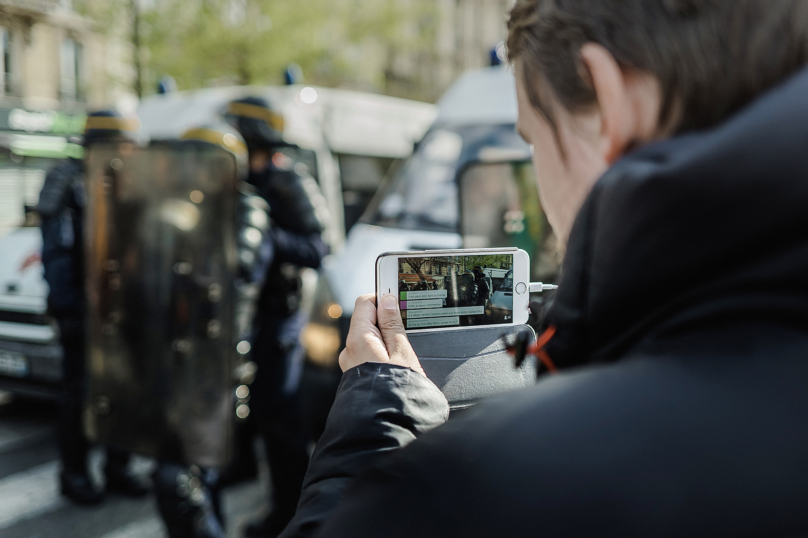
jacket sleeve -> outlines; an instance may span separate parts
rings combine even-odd
[[[315,180],[310,175],[301,175],[293,170],[278,170],[271,173],[266,189],[263,195],[270,205],[270,215],[275,224],[279,227],[300,234],[318,234],[325,230],[330,219],[326,202]]]
[[[269,231],[275,261],[289,263],[303,267],[318,268],[329,251],[328,247],[323,240],[320,233],[300,234],[278,227],[273,227]]]
[[[447,400],[437,387],[426,377],[407,368],[381,363],[366,363],[346,371],[343,376],[323,434],[314,452],[305,480],[296,515],[282,534],[282,538],[296,538],[313,536],[322,523],[326,519],[360,471],[386,454],[406,446],[420,434],[444,423],[448,419],[449,408]]]
[[[45,178],[36,209],[41,218],[50,217],[56,215],[60,212],[67,206],[74,174],[77,172],[71,164],[71,162],[60,162],[49,171]]]

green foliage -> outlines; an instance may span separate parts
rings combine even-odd
[[[215,84],[281,84],[284,69],[292,62],[302,66],[306,83],[332,86],[344,85],[384,91],[389,64],[398,54],[430,50],[435,40],[436,8],[433,0],[138,0],[140,16],[139,29],[145,91],[152,91],[161,76],[172,75],[181,89],[197,88]],[[74,0],[77,10],[95,19],[105,28],[113,28],[131,42],[134,0]]]

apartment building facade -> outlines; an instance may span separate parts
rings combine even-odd
[[[25,221],[26,208],[35,205],[44,175],[55,159],[77,151],[77,147],[70,143],[69,137],[82,131],[86,110],[108,106],[127,92],[123,87],[112,84],[108,69],[107,38],[92,21],[75,13],[69,0],[0,0],[0,232]]]

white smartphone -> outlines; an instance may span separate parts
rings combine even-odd
[[[529,313],[529,257],[527,252],[514,248],[469,250],[436,250],[384,253],[376,259],[376,285],[377,305],[384,294],[396,294],[399,300],[400,310],[407,332],[424,332],[527,323]]]

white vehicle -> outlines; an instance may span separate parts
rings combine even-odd
[[[377,161],[388,161],[405,158],[412,153],[414,143],[420,139],[434,120],[438,109],[432,104],[360,92],[299,85],[285,86],[243,86],[192,90],[151,96],[144,99],[136,111],[142,127],[137,134],[144,143],[151,139],[176,139],[187,130],[221,117],[230,101],[247,96],[263,96],[284,118],[284,141],[297,146],[292,156],[308,165],[327,202],[332,221],[325,233],[326,242],[335,250],[342,246],[346,230],[352,223],[349,215],[357,212],[356,204],[376,191],[383,174]],[[346,212],[349,217],[348,227],[345,220]]]
[[[507,323],[511,322],[513,298],[513,271],[509,269],[499,283],[494,285],[494,289],[485,306],[485,311],[486,317],[494,322],[503,323]]]
[[[41,233],[31,209],[36,205],[46,173],[60,158],[78,154],[82,149],[70,140],[69,136],[82,131],[85,115],[53,111],[32,111],[16,108],[0,112],[0,389],[36,396],[56,396],[61,375],[62,352],[56,325],[46,314],[47,285],[44,280],[39,256],[42,241]]]
[[[42,276],[42,266],[38,259],[42,241],[40,229],[36,227],[23,227],[6,231],[0,238],[0,340],[0,389],[33,396],[55,396],[61,376],[62,351],[58,339],[58,327],[46,313],[46,303],[48,288]]]

